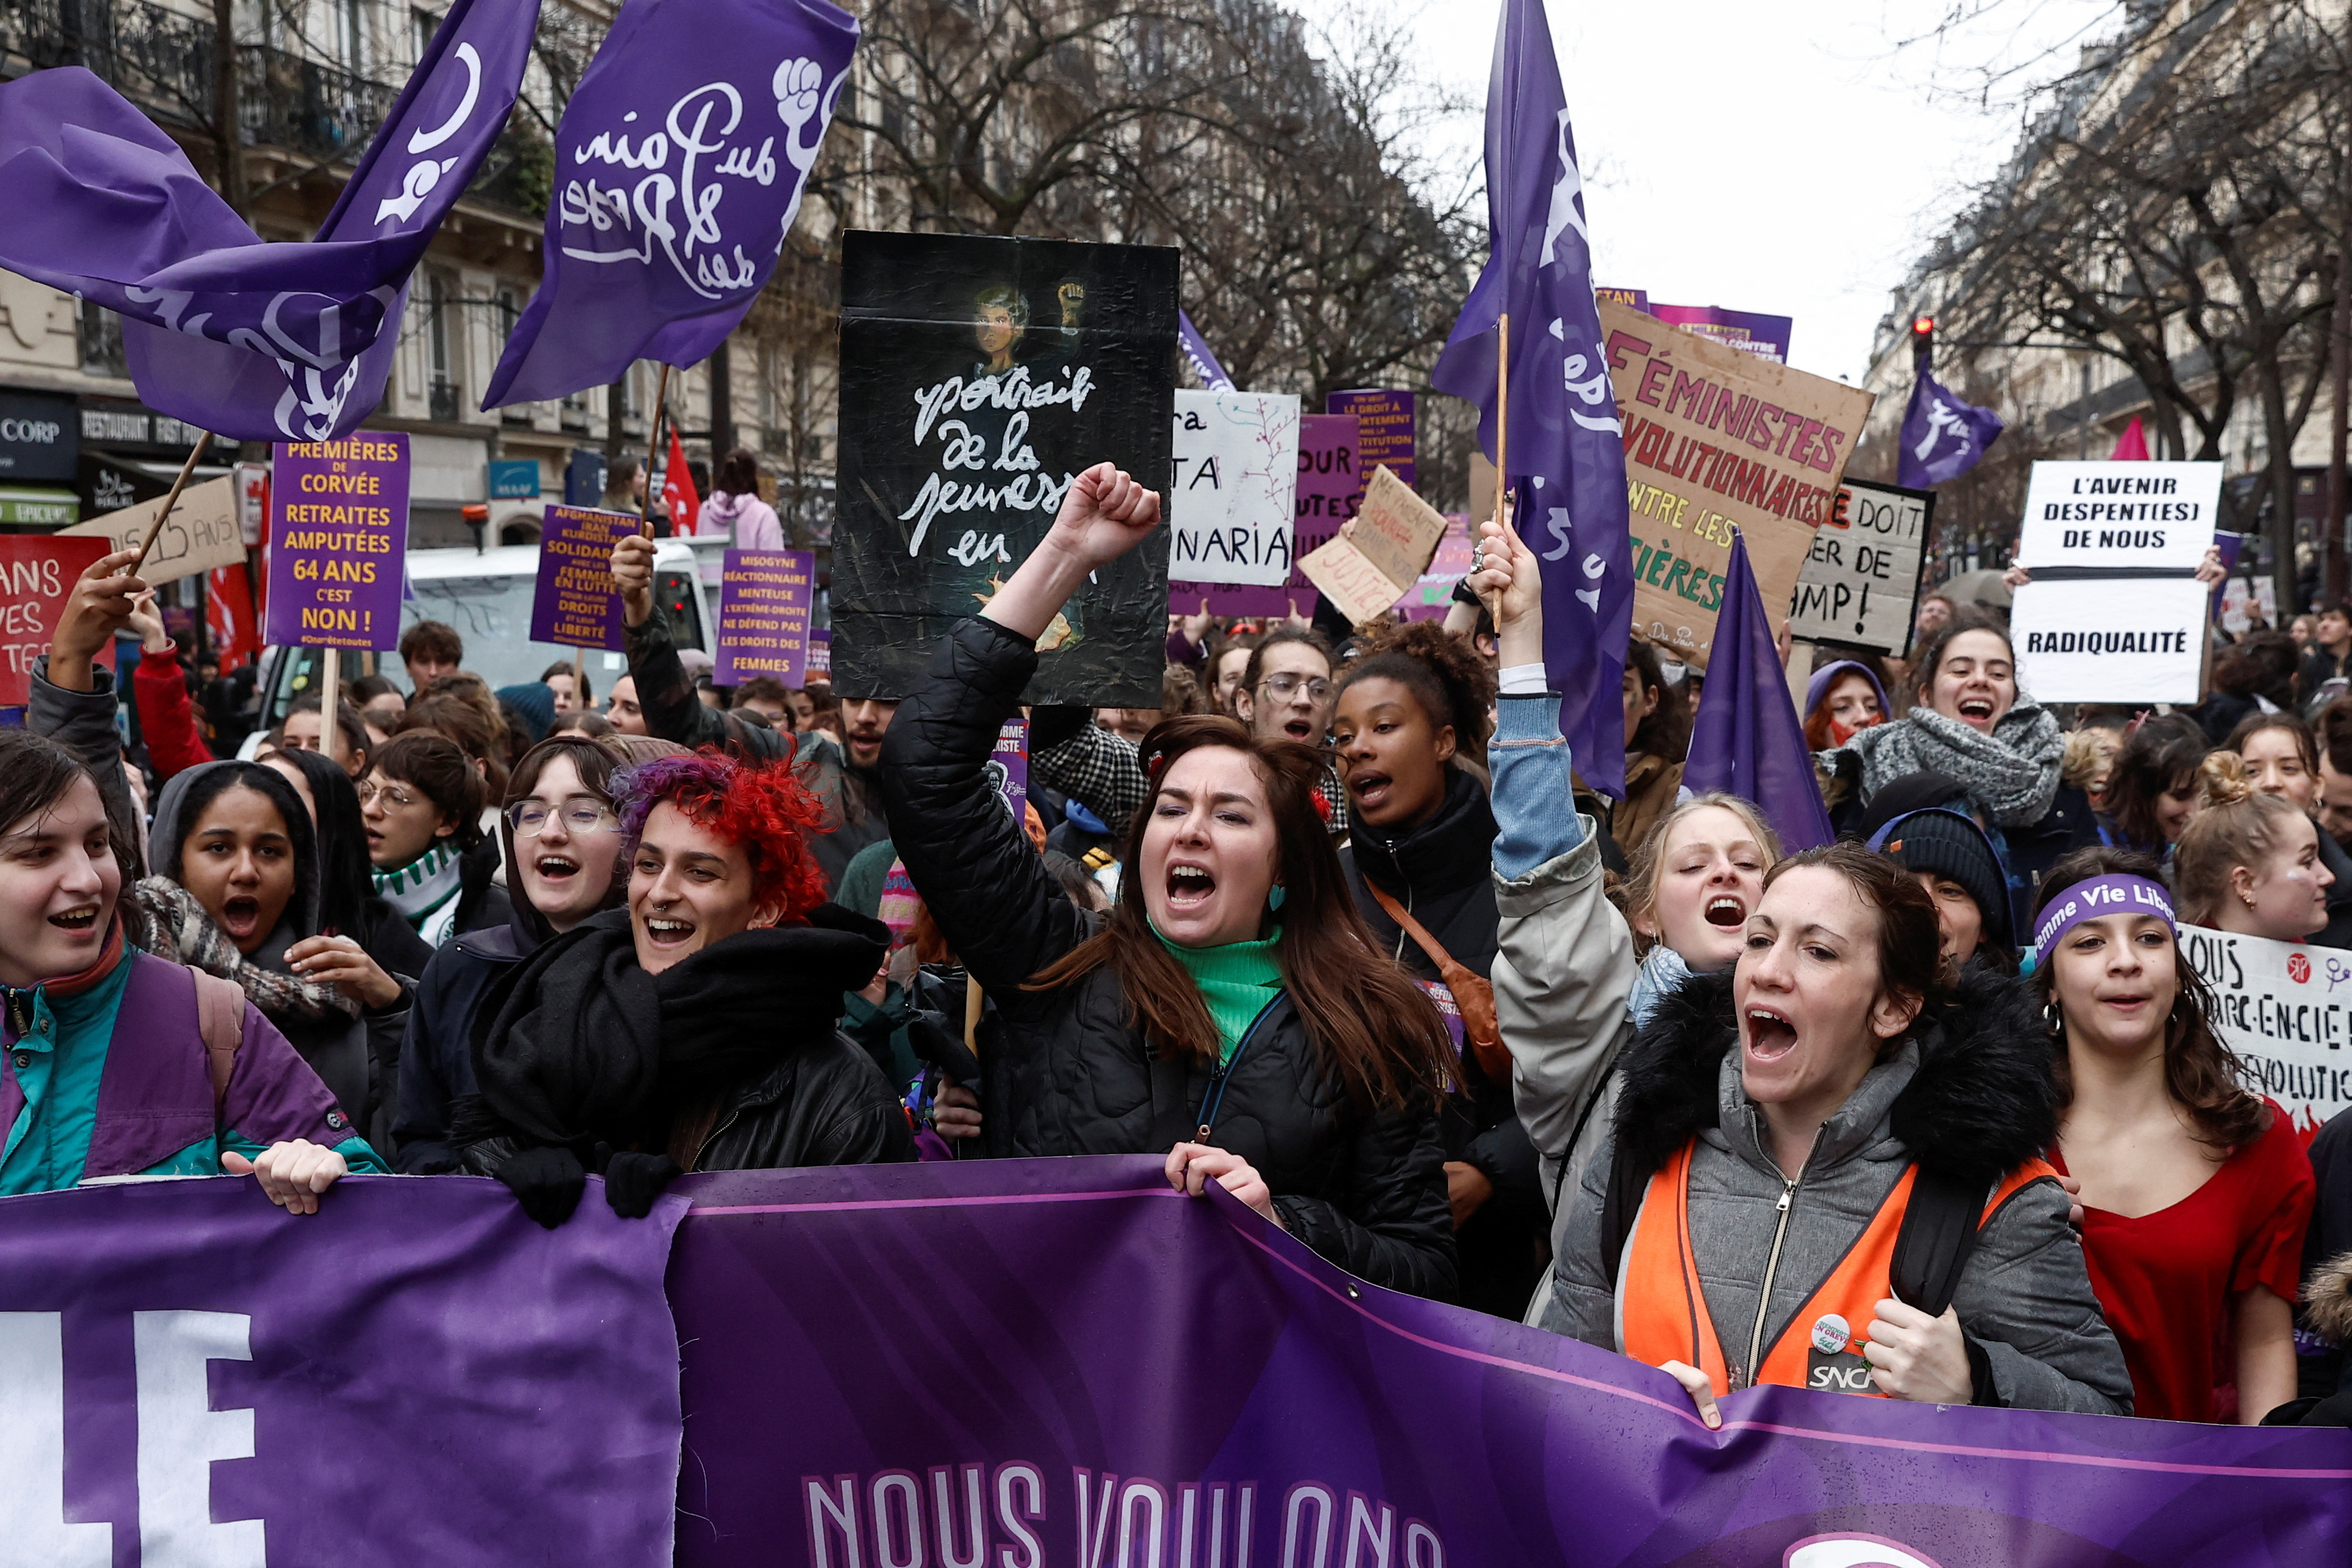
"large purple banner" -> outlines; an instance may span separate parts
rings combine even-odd
[[[663,1265],[682,1204],[667,1199],[651,1221],[617,1220],[593,1187],[572,1222],[551,1233],[528,1220],[504,1187],[488,1181],[357,1176],[338,1184],[315,1216],[295,1217],[269,1205],[250,1179],[163,1181],[0,1199],[0,1563],[53,1568],[275,1568],[278,1565],[663,1564],[669,1560],[679,1427],[675,1332],[662,1292]]]
[[[688,1416],[677,1539],[680,1564],[920,1568],[1500,1568],[1517,1564],[1708,1565],[1749,1568],[2023,1568],[2027,1565],[2337,1564],[2352,1559],[2352,1433],[2213,1427],[1913,1405],[1774,1388],[1732,1395],[1714,1433],[1664,1373],[1537,1330],[1358,1285],[1231,1200],[1176,1197],[1154,1157],[877,1167],[697,1178],[670,1270]]]

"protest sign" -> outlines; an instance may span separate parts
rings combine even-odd
[[[1409,620],[1443,619],[1453,605],[1454,585],[1470,574],[1475,546],[1475,525],[1465,514],[1446,513],[1446,530],[1429,565],[1422,574],[1412,596],[1398,607]]]
[[[581,648],[599,648],[617,653],[625,651],[625,634],[620,594],[610,569],[611,552],[617,539],[639,532],[640,519],[631,514],[551,504],[545,509],[530,632],[531,641]]]
[[[1106,460],[1154,485],[1169,476],[1176,353],[1176,250],[1003,237],[852,231],[844,238],[838,517],[834,534],[833,625],[839,636],[835,685],[848,698],[898,698],[909,689],[952,624],[983,607],[1048,530],[1069,487],[1085,468]],[[1026,701],[1156,707],[1164,659],[1168,545],[1164,528],[1140,547],[1097,570],[1047,628]]]
[[[1295,395],[1179,389],[1174,394],[1171,486],[1168,500],[1171,576],[1213,584],[1282,584],[1291,575],[1293,507],[1298,457],[1299,400]]]
[[[773,679],[791,689],[806,683],[806,660],[814,583],[814,558],[812,552],[729,550],[723,553],[713,677],[714,684],[730,688],[760,675]]]
[[[1342,522],[1338,536],[1300,560],[1301,570],[1347,616],[1351,625],[1360,625],[1382,616],[1412,589],[1431,562],[1446,530],[1446,519],[1411,491],[1390,469],[1376,469],[1357,515]]]
[[[830,682],[831,675],[831,628],[814,628],[810,633],[804,680],[813,682],[821,679]]]
[[[2207,588],[2191,576],[2114,580],[2034,581],[2015,591],[2010,628],[2020,687],[2040,702],[2090,702],[2110,704],[2193,703],[2199,700],[2207,639]]]
[[[410,447],[406,433],[372,431],[331,441],[278,444],[274,449],[265,640],[271,645],[380,650],[395,647],[400,633],[403,569],[406,551]]]
[[[1415,394],[1409,391],[1391,389],[1358,389],[1330,393],[1327,397],[1326,414],[1354,416],[1358,422],[1358,448],[1360,468],[1367,475],[1381,466],[1389,467],[1409,489],[1417,482],[1416,416]]]
[[[1287,579],[1276,586],[1227,586],[1171,579],[1170,611],[1191,615],[1202,607],[1221,616],[1275,617],[1291,615],[1312,616],[1318,601],[1317,590],[1297,563],[1335,536],[1342,521],[1355,514],[1363,499],[1365,472],[1359,464],[1357,419],[1348,415],[1307,415],[1301,417],[1292,533],[1293,568]]]
[[[669,1562],[680,1418],[674,1327],[663,1296],[664,1268],[682,1202],[666,1197],[646,1220],[616,1218],[595,1186],[561,1230],[532,1224],[503,1187],[486,1180],[353,1176],[337,1183],[315,1216],[300,1220],[272,1205],[251,1180],[181,1178],[0,1198],[0,1417],[10,1462],[0,1475],[0,1563],[96,1568],[117,1563],[261,1568],[264,1563],[589,1563],[656,1568]]]
[[[1906,655],[1935,498],[1934,493],[1847,479],[1841,486],[1833,513],[1817,528],[1790,610],[1792,635],[1798,638],[1839,643],[1897,656]]]
[[[58,622],[75,581],[92,563],[117,548],[109,540],[55,535],[0,535],[0,706],[19,706],[29,701],[29,679],[36,660],[47,654]],[[99,652],[99,663],[111,668],[114,657],[113,639],[109,637]]]
[[[1024,825],[1028,791],[1028,720],[1018,718],[1006,721],[1001,728],[991,758],[984,770],[992,786],[997,790],[1017,825]]]
[[[1792,318],[1729,310],[1717,306],[1680,306],[1654,302],[1635,307],[1658,319],[1737,350],[1774,363],[1786,363],[1792,337]]]
[[[2017,551],[2019,563],[2032,569],[2074,566],[2143,570],[2194,570],[2214,542],[2223,467],[2220,462],[2038,461],[2032,465]]]
[[[141,571],[145,581],[158,584],[246,561],[246,548],[239,523],[239,496],[236,478],[226,476],[191,486],[183,491]],[[107,540],[104,552],[140,547],[162,507],[162,497],[81,521],[60,531],[60,536]]]
[[[1720,1399],[1723,1428],[1707,1430],[1669,1375],[1591,1344],[1355,1281],[1219,1188],[1199,1200],[1171,1193],[1157,1157],[965,1162],[694,1175],[669,1273],[688,1424],[677,1509],[681,1568],[976,1563],[1084,1568],[1565,1568],[1611,1564],[1659,1568],[2185,1568],[2207,1563],[2268,1568],[2338,1562],[2352,1513],[2352,1434],[2293,1428],[2199,1426],[1759,1387]]]
[[[2213,1028],[2242,1063],[2245,1086],[2273,1101],[2287,1114],[2306,1142],[2319,1127],[2352,1103],[2352,953],[2192,926],[2179,928],[2181,949],[2211,990]]]
[[[1604,300],[1599,310],[1625,444],[1634,579],[1633,630],[1671,647],[1686,662],[1705,668],[1735,526],[1744,534],[1752,569],[1767,605],[1789,605],[1818,524],[1829,518],[1846,460],[1874,400],[1872,394],[1792,370]],[[1553,550],[1540,496],[1520,496],[1522,529],[1539,555]]]

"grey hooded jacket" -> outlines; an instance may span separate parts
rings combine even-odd
[[[1727,976],[1696,976],[1662,1002],[1657,1016],[1625,1054],[1609,1142],[1584,1168],[1542,1326],[1612,1350],[1622,1349],[1622,1273],[1613,1284],[1602,1272],[1602,1211],[1616,1145],[1625,1142],[1648,1171],[1694,1135],[1689,1224],[1706,1304],[1737,1386],[1745,1386],[1759,1342],[1768,1352],[1843,1258],[1913,1160],[1979,1184],[1989,1194],[2000,1175],[2048,1146],[2056,1128],[2046,1040],[2021,984],[1973,971],[1959,994],[1876,1068],[1823,1127],[1795,1184],[1786,1182],[1771,1157],[1760,1112],[1743,1092]],[[2021,1186],[1983,1225],[1953,1300],[1964,1334],[1980,1349],[1996,1401],[2010,1407],[2128,1415],[2133,1398],[2127,1369],[2090,1285],[2065,1193],[2052,1178]],[[1786,1229],[1773,1256],[1782,1194],[1790,1195]]]

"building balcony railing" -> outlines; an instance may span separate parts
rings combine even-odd
[[[463,417],[463,402],[458,386],[453,382],[436,376],[428,384],[429,416],[434,422],[457,423]]]

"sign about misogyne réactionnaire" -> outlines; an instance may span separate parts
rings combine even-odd
[[[2216,526],[2223,465],[2218,462],[2042,461],[2032,466],[2018,546],[2018,562],[2028,568],[2080,567],[2154,571],[2195,569],[2212,542]]]

